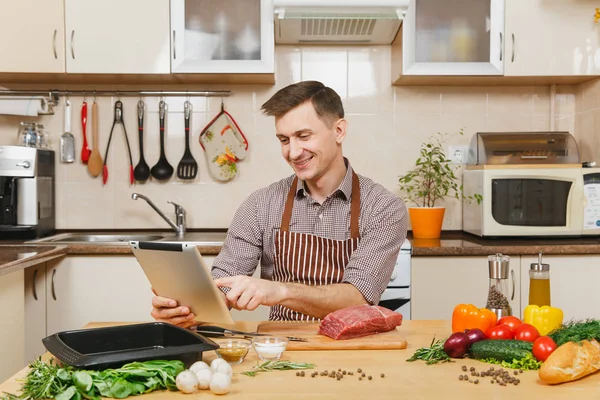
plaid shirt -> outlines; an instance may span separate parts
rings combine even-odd
[[[361,202],[359,221],[360,241],[344,271],[343,282],[353,284],[370,304],[377,304],[391,277],[400,248],[407,235],[408,214],[404,202],[382,186],[365,177],[359,175]],[[240,275],[252,276],[260,260],[261,266],[261,278],[271,280],[273,276],[275,248],[274,243],[274,232],[279,229],[287,195],[294,177],[293,175],[252,193],[237,210],[223,246],[212,267],[212,278]],[[350,236],[350,201],[352,190],[352,168],[346,159],[347,171],[338,189],[320,205],[306,192],[302,181],[298,182],[290,226],[290,232],[307,233],[336,240],[347,240]]]

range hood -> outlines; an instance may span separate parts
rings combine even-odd
[[[275,16],[275,44],[282,44],[390,44],[394,39],[401,25],[410,0],[280,0],[273,0],[273,4]]]

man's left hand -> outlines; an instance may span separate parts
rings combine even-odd
[[[215,284],[219,287],[227,287],[231,289],[226,295],[226,299],[229,306],[239,310],[255,310],[259,305],[272,306],[281,302],[285,295],[285,287],[282,283],[278,282],[245,276],[234,276],[216,279]]]

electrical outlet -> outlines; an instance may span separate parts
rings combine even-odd
[[[449,146],[448,157],[451,161],[452,163],[457,164],[465,164],[467,161],[468,146]]]

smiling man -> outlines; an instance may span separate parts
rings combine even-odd
[[[239,310],[254,310],[260,305],[271,306],[269,320],[317,320],[336,310],[360,304],[377,304],[390,279],[401,245],[406,237],[408,216],[404,202],[379,184],[356,173],[342,153],[342,144],[348,131],[340,96],[333,90],[316,81],[304,81],[283,88],[262,106],[264,114],[275,117],[276,136],[281,145],[282,155],[295,174],[252,193],[238,209],[228,231],[225,243],[212,268],[216,284],[225,292],[228,305]],[[156,296],[153,300],[153,318],[184,326],[195,326],[194,317],[187,307],[178,305],[172,300]],[[251,277],[260,261],[261,279]]]

